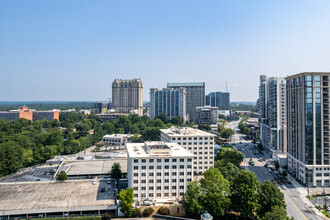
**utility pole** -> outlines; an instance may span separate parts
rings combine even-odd
[[[325,186],[323,183],[323,187],[324,201],[324,207],[326,210],[327,205],[326,204],[326,193]]]

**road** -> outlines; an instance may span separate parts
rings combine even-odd
[[[232,143],[236,143],[237,148],[242,149],[242,151],[245,155],[244,164],[245,169],[254,172],[258,179],[261,183],[267,180],[273,180],[275,176],[273,173],[269,173],[267,168],[263,165],[267,162],[261,162],[257,160],[260,158],[264,158],[269,161],[269,156],[257,153],[258,154],[254,154],[255,150],[251,141],[245,139],[244,135],[239,132],[237,127],[239,122],[235,121],[230,123],[225,126],[233,129],[237,132],[232,138]],[[292,185],[286,184],[287,189],[284,190],[278,186],[281,191],[284,195],[287,206],[287,211],[289,216],[294,218],[296,220],[320,220],[320,218],[306,205],[302,199],[299,191]],[[255,162],[255,166],[250,166],[247,162],[251,159]]]

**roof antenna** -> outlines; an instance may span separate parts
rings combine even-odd
[[[228,85],[226,80],[226,92],[228,92]]]

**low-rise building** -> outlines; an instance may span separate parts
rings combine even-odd
[[[161,141],[167,142],[176,143],[182,146],[186,149],[190,151],[194,156],[193,167],[193,171],[196,173],[202,174],[211,167],[214,166],[214,139],[215,135],[201,130],[187,127],[172,127],[168,129],[160,129],[161,133]]]
[[[119,118],[121,116],[127,116],[130,114],[120,113],[108,113],[104,114],[97,114],[101,119],[104,122],[115,119]]]
[[[197,124],[216,124],[218,121],[218,107],[205,106],[203,107],[197,107],[195,108],[194,117],[194,123]]]
[[[110,145],[119,146],[125,145],[125,143],[131,143],[131,139],[133,135],[131,134],[110,134],[112,135],[107,135],[103,136],[102,140],[106,145]]]
[[[27,107],[21,107],[19,108],[14,110],[6,111],[1,111],[0,114],[0,119],[2,119],[10,121],[15,120],[20,118],[24,118],[31,121],[42,120],[44,119],[47,120],[51,121],[57,119],[55,120],[59,120],[59,110],[43,111],[37,111],[33,109],[31,109]]]
[[[176,143],[154,142],[147,142],[143,143],[126,143],[127,153],[127,170],[128,186],[134,189],[134,200],[139,204],[146,200],[152,200],[156,202],[173,201],[180,199],[186,191],[188,182],[193,181],[193,173],[192,168],[193,158],[193,154]]]

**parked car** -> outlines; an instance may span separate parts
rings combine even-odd
[[[105,187],[102,187],[101,190],[101,192],[105,192]]]
[[[97,181],[94,179],[92,183],[94,185],[96,185]]]
[[[109,184],[111,183],[111,179],[109,178],[108,177],[106,181],[108,185]]]
[[[281,187],[284,191],[285,190],[288,188],[284,185],[281,185]]]

